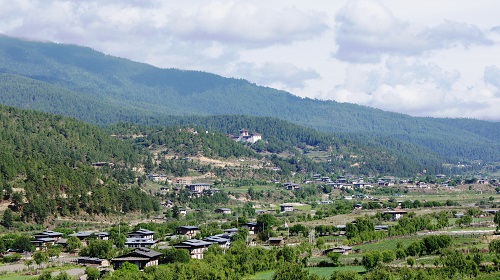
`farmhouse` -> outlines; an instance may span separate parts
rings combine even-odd
[[[284,245],[284,241],[283,237],[270,237],[269,240],[269,245],[274,246],[282,246]]]
[[[285,182],[287,183],[283,183],[283,186],[288,190],[296,190],[300,189],[300,186],[298,184],[290,182]]]
[[[77,259],[77,264],[85,266],[91,265],[95,266],[99,266],[106,267],[110,265],[109,261],[105,259],[96,258],[86,257],[80,257],[78,258]]]
[[[238,229],[236,228],[229,228],[231,229],[226,229],[224,230],[224,234],[231,236],[237,233],[238,233]]]
[[[129,248],[133,248],[148,247],[153,246],[156,242],[154,239],[154,233],[156,232],[145,229],[141,229],[131,232],[127,234],[127,238],[125,243],[125,247]]]
[[[227,208],[219,208],[215,210],[215,213],[222,214],[231,214],[231,209]]]
[[[183,235],[192,238],[201,233],[200,228],[196,226],[181,226],[176,229],[176,234],[181,235]]]
[[[207,250],[209,246],[213,244],[212,242],[209,242],[201,240],[194,239],[190,239],[182,242],[178,244],[174,245],[174,248],[179,249],[185,249],[189,251],[191,258],[196,259],[203,259],[203,252]]]
[[[63,234],[59,232],[49,231],[48,230],[35,234],[34,233],[34,238],[35,239],[30,242],[35,246],[36,250],[39,250],[48,246],[52,246],[56,244],[57,242],[61,240],[62,235]]]
[[[389,211],[384,211],[383,213],[384,215],[387,214],[392,216],[392,220],[396,220],[400,219],[403,215],[407,214],[407,211],[401,210],[391,210]]]
[[[330,252],[338,253],[343,255],[347,255],[352,251],[352,247],[348,246],[337,246],[339,247],[334,247],[330,249],[323,251],[323,254],[326,255]]]
[[[229,235],[219,234],[221,235],[210,236],[203,239],[203,241],[210,242],[213,244],[218,244],[220,248],[227,249],[229,249],[231,242],[230,237]]]
[[[293,212],[294,210],[294,206],[292,205],[287,204],[284,204],[280,205],[281,212]]]
[[[208,183],[195,183],[191,184],[188,184],[185,186],[190,192],[200,194],[206,191],[210,190],[210,186],[212,186]]]
[[[134,264],[141,270],[149,266],[158,265],[159,258],[163,254],[147,248],[138,248],[133,251],[127,254],[111,259],[111,263],[114,269],[118,269],[123,263],[128,262]]]
[[[154,237],[154,231],[146,230],[148,229],[142,229],[141,227],[141,229],[128,233],[128,237],[131,238],[140,238],[151,239],[151,241]]]
[[[249,232],[249,234],[257,234],[259,232],[259,228],[257,222],[249,222],[244,224],[240,227],[247,229]]]

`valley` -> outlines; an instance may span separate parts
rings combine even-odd
[[[500,123],[475,120],[412,117],[351,104],[300,98],[289,93],[256,85],[241,79],[226,78],[205,72],[158,68],[101,53],[79,46],[28,41],[0,36],[0,251],[4,269],[0,271],[2,279],[72,279],[66,272],[75,270],[89,279],[459,279],[467,278],[496,279],[500,276],[500,194]]]

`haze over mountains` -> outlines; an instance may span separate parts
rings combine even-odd
[[[345,137],[365,141],[371,145],[383,147],[393,152],[406,153],[411,157],[412,150],[422,156],[422,151],[428,152],[429,157],[439,157],[446,161],[472,160],[499,161],[500,154],[500,123],[463,119],[419,118],[351,104],[300,98],[289,93],[253,84],[241,79],[226,78],[209,73],[174,69],[161,69],[145,64],[106,55],[88,48],[71,45],[35,42],[0,36],[0,103],[26,109],[38,110],[70,116],[96,124],[107,124],[125,121],[146,124],[174,124],[190,122],[207,127],[221,121],[216,115],[234,115],[234,119],[248,119],[241,116],[273,117],[324,132],[333,133],[338,137]],[[218,125],[218,129],[224,132],[234,132],[234,127]],[[246,122],[234,122],[242,126]]]

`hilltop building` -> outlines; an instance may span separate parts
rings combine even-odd
[[[252,134],[248,132],[249,131],[245,129],[241,129],[238,136],[233,136],[235,135],[230,134],[227,136],[238,142],[250,143],[254,143],[262,139],[262,135],[258,133],[254,133]]]

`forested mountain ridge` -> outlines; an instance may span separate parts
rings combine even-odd
[[[255,85],[241,79],[224,78],[210,73],[172,69],[161,69],[148,65],[110,56],[80,46],[33,42],[0,36],[0,101],[4,104],[66,115],[97,124],[122,122],[163,125],[172,122],[172,116],[240,115],[274,117],[327,132],[335,132],[340,137],[355,138],[360,141],[367,139],[375,145],[380,145],[395,150],[402,146],[428,151],[449,161],[478,159],[493,161],[500,159],[500,123],[459,119],[417,118],[352,104],[343,104],[332,101],[323,101],[297,97],[285,92]]]

